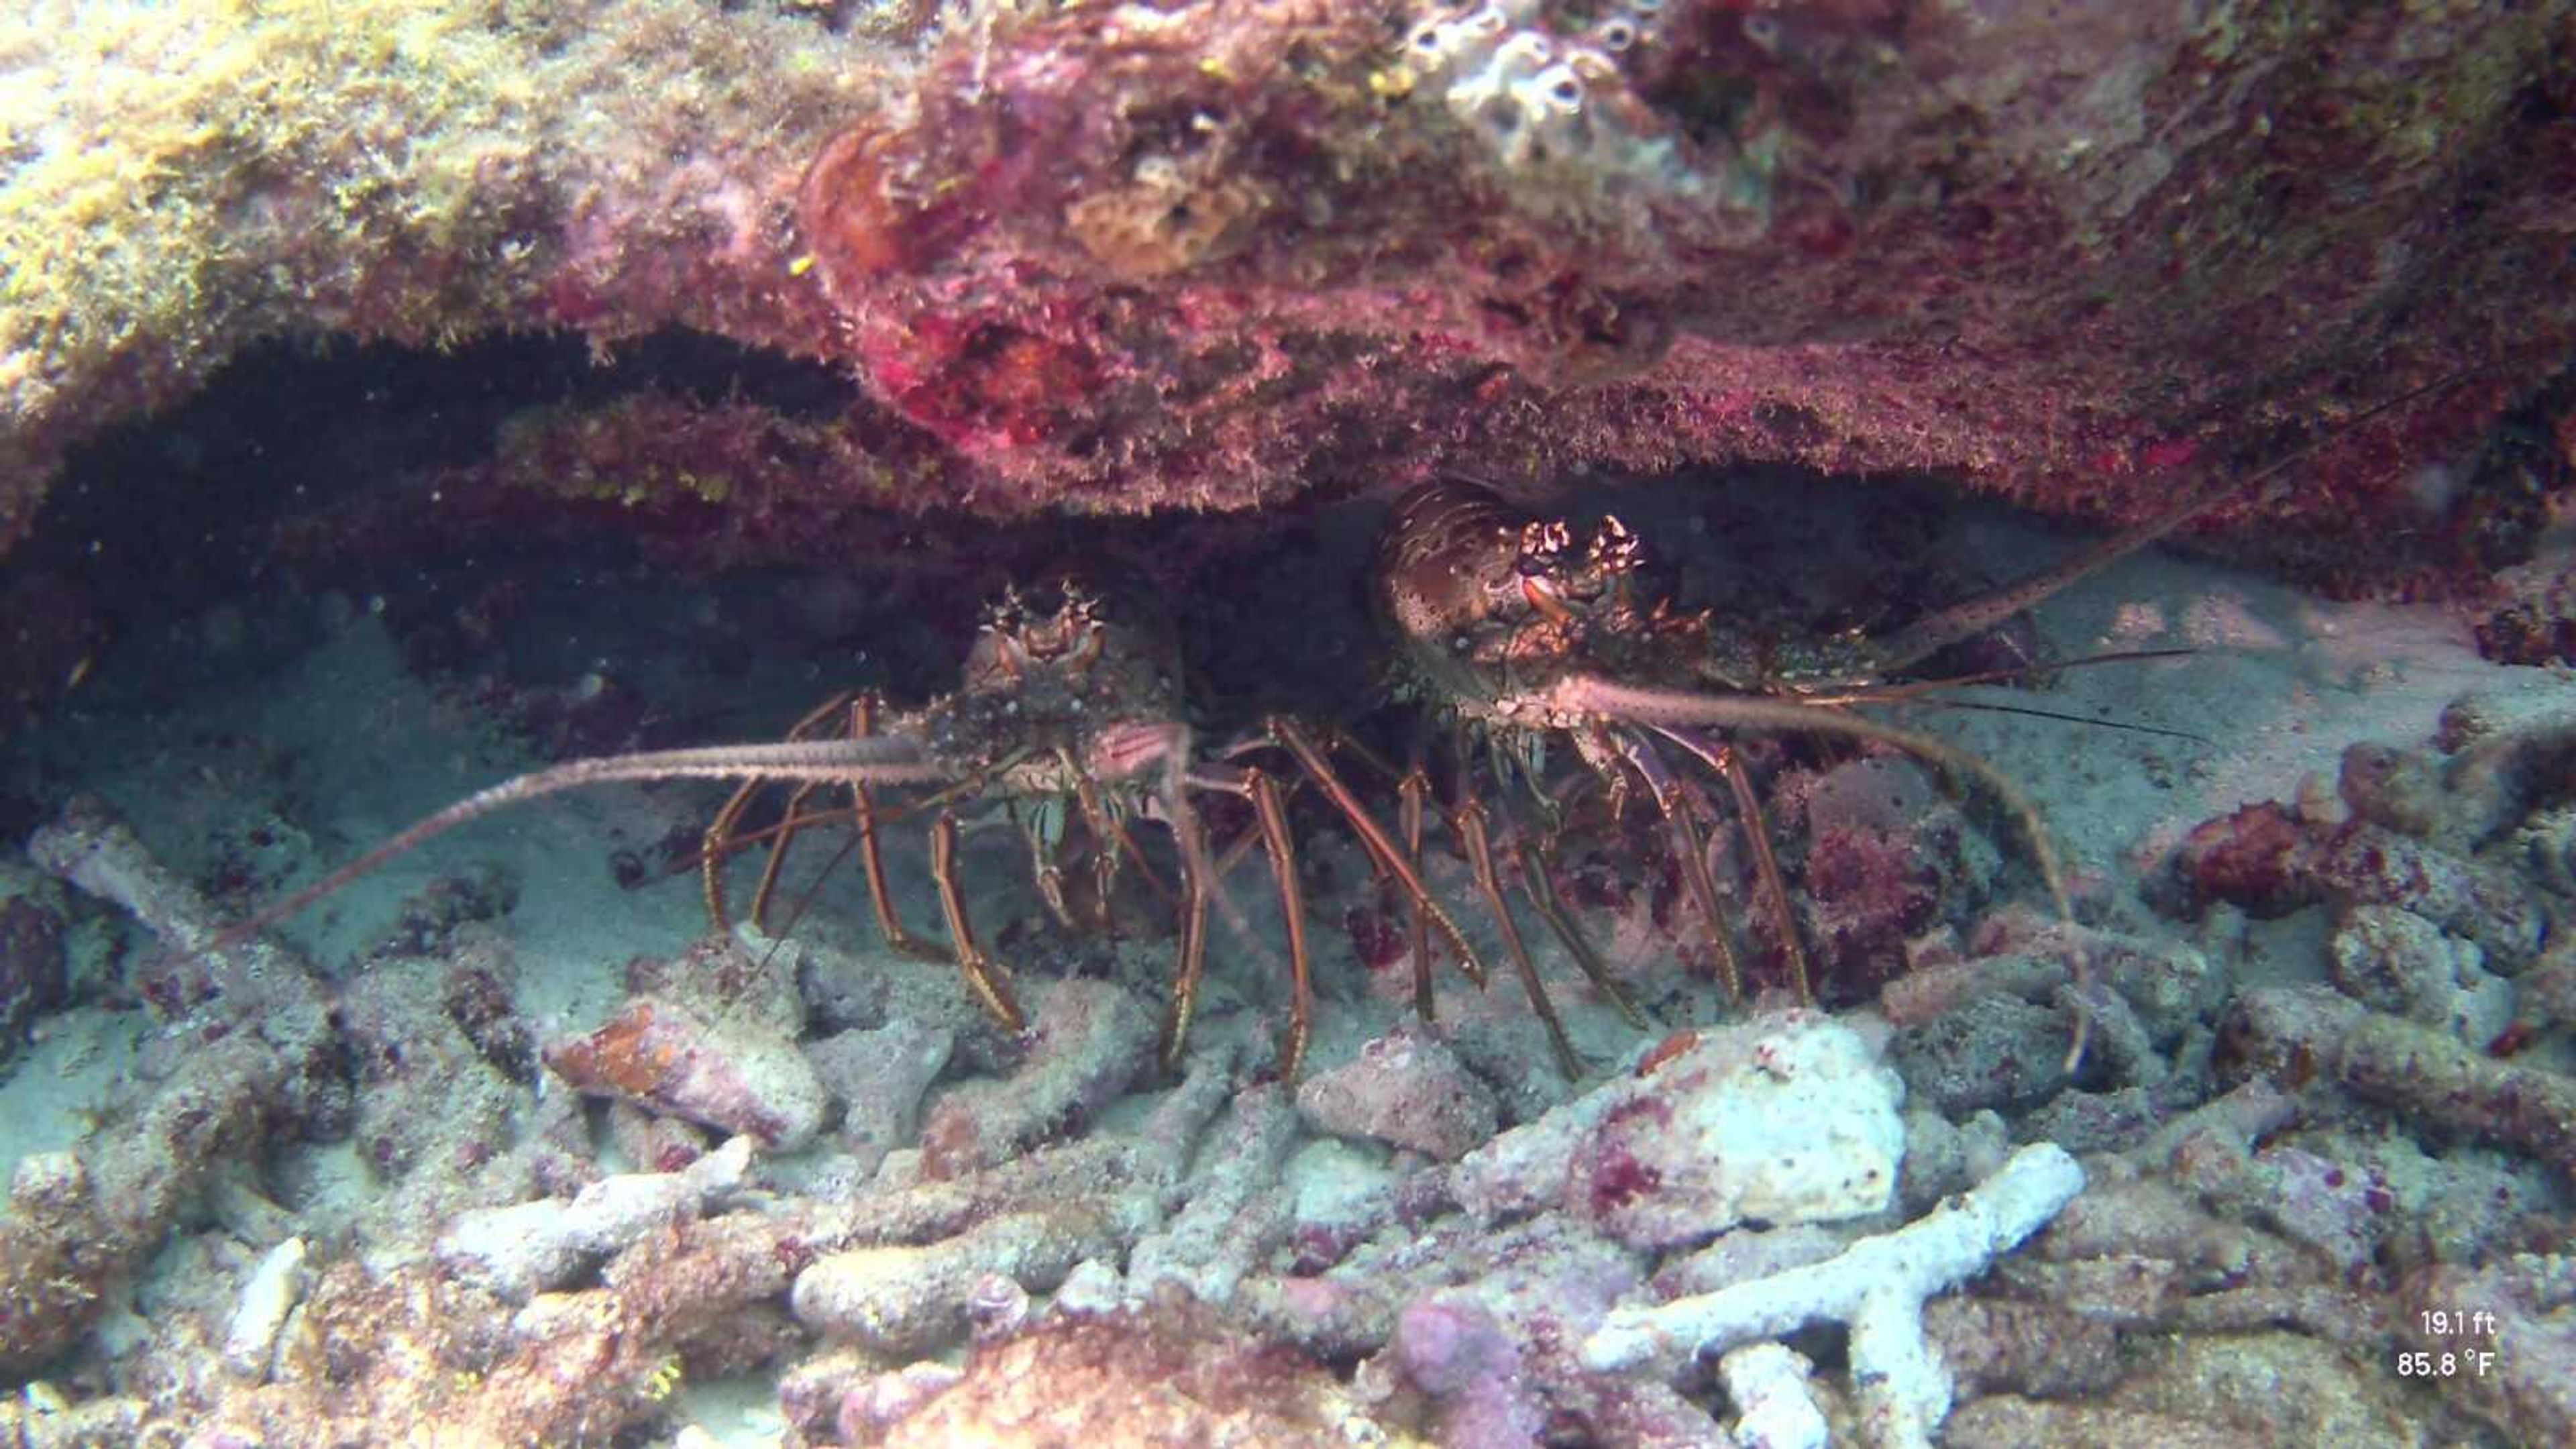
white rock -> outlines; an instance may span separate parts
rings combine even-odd
[[[1696,1042],[1640,1076],[1630,1072],[1467,1155],[1451,1179],[1463,1206],[1483,1219],[1558,1208],[1635,1247],[1664,1248],[1697,1243],[1749,1218],[1777,1225],[1838,1220],[1883,1211],[1892,1200],[1904,1148],[1902,1081],[1881,1059],[1884,1040],[1812,1011],[1788,1011],[1698,1033]]]
[[[1738,1443],[1748,1449],[1825,1449],[1830,1441],[1829,1426],[1808,1385],[1814,1366],[1805,1357],[1777,1343],[1765,1342],[1737,1348],[1722,1357],[1718,1369],[1729,1398],[1740,1410],[1735,1430]]]
[[[240,1301],[228,1327],[223,1351],[224,1363],[234,1373],[255,1383],[267,1379],[278,1334],[304,1291],[307,1244],[299,1237],[290,1237],[266,1253],[245,1284]]]

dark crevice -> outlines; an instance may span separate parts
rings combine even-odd
[[[745,400],[784,416],[830,416],[853,405],[859,390],[841,371],[676,329],[633,341],[601,359],[579,335],[497,337],[445,352],[332,339],[273,342],[244,351],[181,405],[113,427],[74,451],[22,542],[0,562],[0,737],[83,682],[95,698],[111,673],[141,674],[168,690],[209,669],[235,670],[295,655],[314,614],[291,600],[326,587],[398,612],[485,588],[510,557],[545,545],[506,537],[461,538],[445,556],[432,547],[391,567],[356,557],[282,555],[277,542],[293,523],[371,505],[417,511],[435,500],[440,479],[490,460],[503,422],[546,405],[590,409],[648,391],[710,403]],[[615,538],[587,544],[543,573],[592,577],[620,570],[633,548]],[[233,649],[204,658],[195,624],[212,617]]]
[[[9,574],[68,573],[87,583],[102,619],[118,630],[236,592],[270,563],[266,541],[279,521],[487,459],[499,424],[517,412],[543,405],[595,406],[648,388],[707,401],[748,400],[789,416],[828,415],[852,405],[857,387],[837,369],[752,350],[704,334],[667,330],[622,346],[606,360],[595,359],[586,340],[572,335],[496,338],[446,352],[332,341],[269,344],[246,351],[186,402],[155,417],[123,423],[77,451],[51,491],[27,543],[9,561]]]

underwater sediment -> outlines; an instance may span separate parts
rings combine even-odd
[[[0,690],[0,1133],[14,1166],[0,1225],[0,1443],[51,1444],[2519,1444],[2575,1441],[2576,781],[2564,501],[2576,479],[2576,6],[1574,3],[142,5],[92,0],[0,20]],[[2164,522],[2229,563],[2068,533]]]

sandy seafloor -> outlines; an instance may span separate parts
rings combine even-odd
[[[2483,662],[2456,608],[2322,601],[2261,576],[2156,551],[2118,564],[2038,611],[2047,655],[2189,646],[2189,657],[2071,671],[2040,691],[1983,693],[2072,715],[2193,733],[2195,740],[2000,713],[1905,712],[1903,718],[1986,759],[2028,791],[2071,861],[2092,919],[2149,950],[2197,949],[2213,974],[2201,1037],[2250,989],[2327,982],[2335,902],[2260,920],[2224,905],[2191,912],[2149,881],[2192,827],[2254,801],[2327,800],[2345,747],[2366,740],[2425,750],[2447,705],[2473,694],[2500,729],[2576,717],[2576,683],[2561,672]],[[1976,1289],[2132,1335],[2108,1351],[2118,1369],[2057,1386],[2008,1363],[1960,1395],[2040,1402],[2108,1437],[2189,1421],[2186,1389],[2314,1371],[2280,1390],[2313,1405],[2261,1430],[2211,1408],[2207,1442],[2324,1442],[2361,1424],[2365,1442],[2512,1442],[2548,1416],[2472,1386],[2399,1381],[2400,1330],[2336,1332],[2332,1309],[2221,1312],[2208,1295],[2269,1288],[2402,1306],[2407,1274],[2506,1263],[2569,1220],[2565,1161],[2390,1100],[2344,1097],[2331,1071],[2279,1086],[2295,1103],[2185,1165],[2137,1157],[2145,1129],[2077,1145],[2095,1186],[2126,1174],[2173,1183],[2210,1233],[2244,1233],[2251,1266],[2220,1287],[2181,1271],[2166,1297],[2130,1305],[2047,1273]],[[449,679],[415,678],[363,595],[255,600],[99,662],[94,680],[0,756],[14,793],[56,803],[76,791],[105,799],[160,861],[191,882],[245,859],[266,885],[302,881],[443,803],[537,761]],[[630,959],[677,957],[705,927],[692,877],[621,888],[610,855],[643,852],[705,819],[720,788],[609,786],[549,799],[461,831],[389,867],[281,929],[331,993],[367,970],[438,970],[435,960],[361,965],[405,901],[441,877],[495,869],[515,884],[515,906],[483,926],[516,961],[514,1012],[542,1042],[586,1032],[626,1001]],[[1406,1150],[1370,1140],[1367,1103],[1290,1114],[1276,1093],[1209,1108],[1151,1211],[1093,1256],[1111,1268],[1166,1262],[1227,1320],[1281,1338],[1278,1280],[1368,1269],[1359,1242],[1399,1240],[1449,1221],[1498,1238],[1530,1231],[1527,1211],[1468,1212],[1435,1184],[1459,1142]],[[235,1214],[181,1207],[163,1244],[103,1286],[111,1309],[40,1377],[73,1402],[195,1379],[196,1406],[252,1393],[262,1373],[137,1372],[138,1363],[222,1343],[251,1267],[270,1247]],[[0,1086],[0,1157],[99,1149],[96,1115],[173,1025],[109,983],[152,948],[107,906],[70,905],[74,1005],[32,1020]],[[1617,1439],[1526,1341],[1538,1311],[1473,1281],[1403,1288],[1405,1302],[1475,1302],[1523,1356],[1453,1371],[1320,1329],[1306,1340],[1385,1422],[1435,1443],[1531,1443],[1531,1430]],[[766,737],[836,682],[760,657],[724,679],[654,644],[655,615],[721,607],[710,598],[597,610],[552,641],[542,612],[521,620],[528,683],[577,692],[585,660],[667,716],[713,722],[676,743]],[[1357,964],[1346,914],[1375,900],[1360,855],[1304,806],[1320,1005],[1304,1078],[1448,1103],[1457,1083],[1336,1076],[1407,1019],[1400,972]],[[360,1130],[329,1141],[270,1140],[248,1181],[309,1246],[307,1280],[333,1262],[421,1263],[431,1227],[376,1208],[419,1182],[372,1166]],[[1019,965],[1026,999],[1069,960],[1122,984],[1115,1009],[1150,1023],[1172,942],[1162,923],[1139,919],[1114,952],[1046,926],[1008,830],[970,832],[968,891],[986,941]],[[855,884],[843,877],[796,931],[895,984],[883,1009],[954,1042],[930,1103],[974,1080],[1014,1081],[1011,1054],[938,966],[894,959],[874,942]],[[1720,1012],[1671,965],[1671,941],[1631,915],[1590,924],[1662,1020],[1639,1032],[1581,987],[1561,953],[1523,916],[1598,1086],[1624,1078],[1650,1043]],[[635,1388],[623,1413],[632,1443],[669,1442],[691,1426],[728,1444],[774,1443],[789,1430],[772,1385],[843,1332],[787,1336],[774,1363]],[[1459,1033],[1478,1139],[1565,1096],[1508,978],[1480,999],[1445,975],[1443,1031]],[[2378,1174],[2401,1157],[2421,1166],[2407,1203],[2470,1189],[2510,1196],[2513,1207],[2427,1248],[2390,1225],[2336,1221],[2282,1184],[2312,1161]],[[1279,994],[1264,963],[1220,925],[1196,1044],[1246,1083],[1263,1075]],[[1162,1129],[1177,1092],[1148,1062],[1068,1064],[1105,1095],[1030,1131],[1046,1141]],[[847,1142],[830,1127],[809,1147],[751,1169],[771,1189],[711,1199],[707,1213],[761,1213],[858,1191]],[[2071,547],[2069,537],[1981,513],[1953,535],[1962,570],[2003,577]],[[1941,1142],[1947,1191],[1974,1184],[2041,1104],[2016,1100],[1991,1123],[1963,1104]],[[2163,1044],[2158,1122],[2242,1085],[2246,1075],[2185,1042]],[[2502,1354],[2564,1352],[2571,1308],[2476,1280],[2460,1307],[2521,1313],[2533,1326]],[[1801,1333],[1838,1434],[1863,1432],[1838,1327]],[[889,856],[907,920],[935,940],[938,915],[918,829],[896,827]],[[833,1405],[910,1359],[962,1362],[959,1334],[934,1331],[843,1368]],[[2043,906],[2028,869],[2007,863],[1992,890],[1944,898],[1960,941],[1994,908]],[[584,1122],[601,1171],[632,1171],[635,1143],[670,1143],[593,1106]],[[2135,1266],[2188,1256],[2144,1226],[2133,1244],[2097,1224],[2095,1252]],[[1281,940],[1257,856],[1230,881],[1255,934]],[[1742,1410],[1703,1373],[1676,1373],[1679,1403],[1731,1425]],[[1906,1200],[1827,1230],[1842,1240],[1895,1228],[1939,1196]],[[2565,1065],[2566,1026],[2546,1024],[2519,1061],[2542,1073]],[[2193,1337],[2245,1347],[2234,1379],[2175,1347]],[[1461,916],[1477,920],[1463,868],[1439,855],[1432,880]],[[1178,1230],[1199,1195],[1232,1204],[1227,1228]],[[548,1287],[590,1289],[609,1243]],[[1939,1126],[1908,1119],[1908,1151],[1928,1162]],[[1059,1265],[1027,1271],[1041,1320]],[[300,615],[293,647],[262,643],[277,619]],[[1908,1082],[1915,1111],[1960,1098]],[[539,1093],[522,1081],[514,1123],[535,1121]],[[406,1111],[435,1111],[441,1096],[412,1087]],[[459,1188],[458,1210],[503,1192]],[[462,1381],[445,1411],[472,1420]],[[1666,1247],[1668,1269],[1702,1244]]]

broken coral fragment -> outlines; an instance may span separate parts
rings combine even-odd
[[[1155,1025],[1152,1015],[1135,996],[1109,983],[1066,979],[1036,992],[1027,1058],[1006,1078],[964,1082],[938,1096],[923,1116],[920,1141],[924,1174],[934,1178],[954,1178],[995,1164],[1063,1133],[1118,1097],[1151,1064]]]
[[[224,1337],[223,1354],[226,1366],[244,1379],[256,1382],[268,1376],[279,1334],[305,1292],[307,1245],[301,1237],[290,1237],[269,1250],[246,1279]]]
[[[1140,1226],[1134,1207],[1096,1198],[996,1216],[961,1235],[932,1244],[860,1247],[823,1257],[796,1276],[791,1301],[795,1317],[811,1329],[885,1353],[929,1352],[964,1335],[972,1321],[975,1284],[995,1275],[1034,1291],[1052,1291],[1078,1263],[1125,1252]]]
[[[977,1349],[963,1379],[890,1428],[881,1443],[890,1446],[940,1446],[966,1444],[1088,1444],[1134,1446],[1258,1445],[1266,1449],[1350,1449],[1354,1446],[1413,1444],[1419,1442],[1379,1424],[1354,1393],[1325,1368],[1294,1349],[1261,1343],[1190,1309],[1156,1310],[1050,1321],[1007,1341]]]
[[[709,1022],[663,997],[638,996],[591,1034],[550,1044],[543,1053],[546,1065],[581,1092],[616,1097],[731,1133],[749,1133],[774,1149],[791,1151],[811,1141],[821,1124],[826,1103],[824,1088],[793,1042],[765,1027],[730,1014]]]
[[[1616,1309],[1582,1347],[1583,1360],[1594,1369],[1677,1373],[1699,1355],[1786,1334],[1821,1320],[1849,1325],[1852,1377],[1861,1390],[1865,1437],[1877,1444],[1928,1444],[1952,1404],[1952,1378],[1926,1339],[1922,1319],[1925,1301],[1954,1288],[2035,1233],[2084,1189],[2084,1171],[2061,1147],[2044,1143],[2021,1148],[1989,1180],[1901,1230],[1863,1240],[1832,1259],[1720,1290],[1651,1306]]]
[[[750,1163],[750,1138],[737,1137],[679,1171],[623,1174],[595,1181],[570,1200],[547,1199],[460,1214],[437,1241],[437,1256],[453,1272],[511,1302],[523,1302],[538,1292],[565,1285],[584,1268],[620,1250],[652,1228],[693,1216],[740,1185]]]

